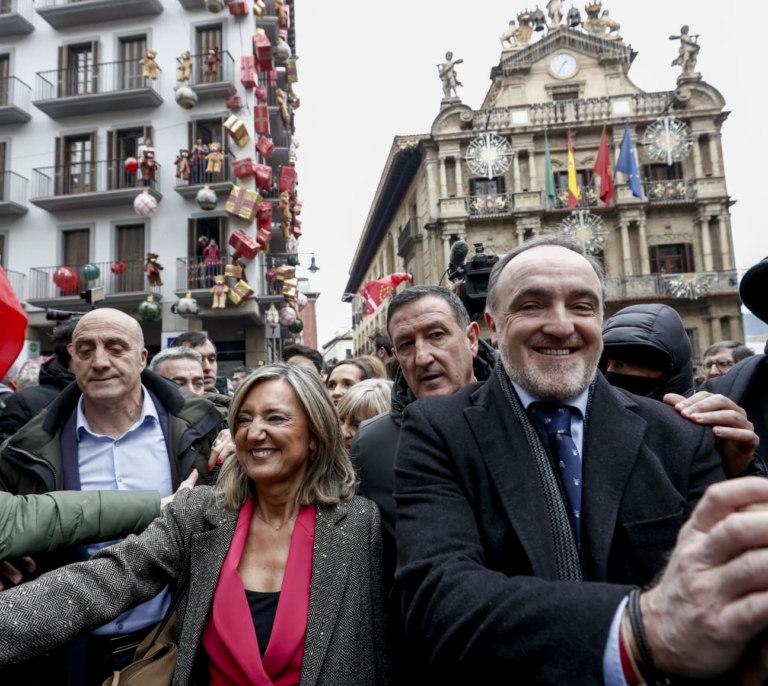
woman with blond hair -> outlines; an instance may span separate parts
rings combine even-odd
[[[349,451],[353,439],[357,432],[358,426],[364,421],[384,412],[388,412],[391,407],[391,393],[393,382],[385,379],[376,378],[362,381],[353,386],[342,398],[337,407],[341,423],[345,449]]]
[[[216,486],[184,491],[143,534],[98,552],[90,561],[59,569],[31,583],[0,594],[0,667],[40,655],[88,630],[92,630],[170,586],[180,599],[175,627],[179,652],[172,685],[295,686],[377,686],[391,683],[382,586],[380,519],[376,505],[354,495],[357,478],[344,448],[338,417],[319,376],[312,370],[280,364],[262,367],[244,380],[232,400],[229,423],[237,454],[225,462]]]

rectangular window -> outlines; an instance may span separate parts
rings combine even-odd
[[[643,172],[645,177],[648,182],[657,181],[679,180],[683,179],[682,163],[676,162],[670,165],[664,163],[658,164],[648,164],[643,166]]]
[[[121,87],[122,90],[127,90],[140,88],[144,86],[142,75],[142,68],[139,62],[143,57],[147,46],[146,35],[132,37],[120,38],[119,51]]]
[[[651,272],[655,274],[690,273],[695,271],[693,255],[693,245],[689,243],[681,243],[679,244],[657,245],[649,246],[649,252]]]
[[[117,276],[116,292],[132,292],[145,290],[144,262],[145,258],[145,224],[118,226],[116,238],[117,248],[117,260],[124,262],[127,270],[121,275]]]
[[[130,172],[125,169],[124,163],[127,158],[133,157],[140,161],[142,147],[146,141],[151,139],[151,126],[125,128],[107,133],[108,165],[108,181],[110,190],[126,188],[141,187],[142,181],[138,172]]]
[[[202,217],[190,219],[188,223],[188,255],[187,262],[188,266],[186,287],[192,289],[211,288],[213,284],[213,275],[223,272],[223,266],[226,262],[229,251],[227,243],[228,224],[227,217],[218,216],[216,217]],[[219,250],[219,262],[214,264],[210,255],[204,253],[205,245],[198,240],[202,237],[206,237],[208,246],[214,240]]]
[[[63,261],[64,265],[77,268],[87,264],[90,260],[90,229],[76,229],[63,232]]]
[[[57,195],[67,195],[95,191],[95,133],[82,135],[66,137],[58,139],[57,150]]]
[[[691,343],[692,349],[692,360],[701,360],[701,353],[699,341],[699,333],[697,328],[692,328],[690,329],[686,329],[686,333],[688,336]]]
[[[553,101],[557,102],[558,101],[575,100],[579,98],[579,90],[574,90],[572,91],[557,91],[552,93],[552,97]]]
[[[0,106],[4,106],[11,103],[11,89],[12,85],[10,79],[10,60],[8,55],[0,55]]]
[[[220,24],[206,27],[198,27],[196,31],[196,40],[195,79],[194,83],[215,83],[221,81],[221,68],[216,69],[215,74],[211,69],[205,70],[205,59],[209,50],[215,48],[220,52],[222,48],[222,28]]]
[[[67,46],[61,50],[60,69],[60,95],[69,96],[87,94],[98,92],[97,83],[96,51],[94,43],[86,43]]]
[[[473,196],[481,196],[503,194],[505,193],[505,181],[504,177],[496,177],[492,179],[473,178],[469,180],[470,188],[470,194]]]
[[[189,122],[189,149],[192,154],[191,163],[192,169],[189,184],[215,183],[229,180],[229,162],[223,125],[223,118],[215,118],[204,120],[197,120]],[[209,145],[214,142],[221,144],[223,154],[225,158],[221,165],[221,172],[206,172],[208,165],[204,158],[209,151]]]

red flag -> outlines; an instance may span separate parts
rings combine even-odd
[[[28,319],[17,297],[12,288],[4,269],[0,265],[0,319],[4,324],[0,338],[0,380],[4,377],[17,358],[23,347]]]
[[[606,206],[610,205],[615,193],[610,160],[610,154],[605,127],[604,126],[593,174],[600,177],[600,199],[604,202]]]
[[[394,290],[400,283],[412,280],[412,275],[405,273],[397,273],[386,276],[379,280],[374,280],[367,283],[359,292],[365,300],[366,306],[365,316],[369,315],[375,312],[380,305]]]

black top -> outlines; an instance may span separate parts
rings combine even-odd
[[[262,659],[269,643],[276,615],[280,592],[258,592],[245,590],[246,598],[249,604],[255,628],[257,640]]]

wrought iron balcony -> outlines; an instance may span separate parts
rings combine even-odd
[[[157,163],[156,182],[143,179],[140,172],[131,173],[124,168],[124,160],[106,160],[108,161],[79,162],[44,168],[33,169],[33,185],[31,202],[37,206],[49,211],[57,211],[126,205],[132,205],[138,193],[147,188],[158,201],[163,197],[160,191],[160,176],[161,166]]]
[[[581,197],[576,207],[572,209],[569,204],[569,193],[568,189],[558,189],[556,195],[556,203],[553,209],[565,209],[565,210],[596,207],[599,199],[595,185],[580,186],[580,193]]]
[[[232,264],[232,256],[225,255],[217,257],[212,256],[194,257],[182,257],[176,258],[176,284],[175,289],[176,293],[193,292],[197,299],[211,300],[210,290],[214,284],[214,277],[225,273],[226,264]]]
[[[160,79],[143,78],[139,60],[126,60],[79,67],[73,67],[37,73],[33,104],[51,117],[60,118],[159,106],[163,101],[160,92]]]
[[[472,195],[466,199],[467,211],[470,217],[478,217],[501,216],[511,214],[514,208],[513,194],[496,193]]]
[[[0,124],[8,124],[28,122],[31,118],[29,108],[31,89],[26,83],[14,76],[0,78]]]
[[[32,32],[34,28],[32,21],[32,0],[0,0],[0,37],[28,34]]]
[[[632,276],[610,278],[606,280],[607,302],[616,301],[672,299],[696,299],[713,295],[738,294],[738,285],[742,272],[735,270],[728,271]]]
[[[235,61],[232,55],[227,51],[221,51],[220,56],[220,62],[215,65],[215,72],[212,67],[206,67],[207,53],[197,54],[191,56],[193,66],[191,77],[188,82],[195,91],[200,101],[223,98],[234,95],[237,91],[235,67]],[[177,62],[180,68],[183,61],[181,57],[177,57]]]
[[[22,273],[7,269],[5,271],[12,289],[18,299],[23,306],[25,297],[25,284],[26,276]]]
[[[672,180],[650,181],[645,182],[645,193],[646,197],[650,203],[672,203],[689,202],[694,201],[697,197],[697,186],[695,181],[689,180],[682,179],[678,180]]]
[[[406,252],[417,238],[420,233],[419,226],[419,219],[412,216],[403,228],[398,239],[398,254],[400,257],[404,257]]]
[[[111,262],[93,262],[86,265],[61,265],[49,267],[31,268],[28,285],[28,302],[38,307],[50,307],[66,309],[85,310],[91,308],[79,296],[82,291],[99,287],[104,288],[106,301],[113,305],[136,305],[144,300],[151,291],[159,301],[161,297],[159,287],[150,287],[146,277],[144,260],[132,260],[121,262],[116,260]],[[59,272],[66,267],[66,272]]]
[[[237,181],[232,172],[232,156],[228,150],[223,150],[224,158],[222,165],[222,171],[218,173],[205,173],[206,162],[198,167],[193,166],[190,159],[191,172],[187,180],[180,177],[176,178],[174,190],[183,197],[190,199],[194,199],[201,188],[206,184],[218,195],[228,195]]]
[[[0,216],[17,216],[25,214],[28,210],[27,203],[27,193],[28,179],[10,171],[0,173]]]
[[[162,0],[36,0],[36,12],[55,29],[59,29],[122,19],[130,19],[135,17],[160,14],[163,10]]]

